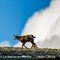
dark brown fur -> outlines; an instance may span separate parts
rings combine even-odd
[[[22,49],[24,45],[25,48],[27,48],[25,45],[26,42],[31,42],[32,43],[32,47],[30,48],[35,47],[37,47],[35,43],[34,44],[34,40],[35,36],[31,35],[26,35],[22,36],[14,36],[15,38],[16,39],[22,42]]]

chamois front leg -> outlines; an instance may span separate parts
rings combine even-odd
[[[22,43],[22,50],[24,46],[25,48],[29,49],[25,46],[25,43]]]

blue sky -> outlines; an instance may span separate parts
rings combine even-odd
[[[15,33],[19,33],[17,34],[21,35],[23,29],[29,17],[33,15],[32,14],[36,12],[37,11],[41,10],[49,6],[51,0],[0,0],[0,43],[3,41],[7,40],[8,41],[12,44],[10,45],[13,45],[18,42],[17,40],[13,40],[13,36]]]

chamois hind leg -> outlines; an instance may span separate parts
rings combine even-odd
[[[35,47],[33,48],[38,48],[36,44],[34,42],[31,42],[32,44],[31,48]]]

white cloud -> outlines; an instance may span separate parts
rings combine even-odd
[[[23,31],[23,34],[31,34],[31,33],[40,37],[40,40],[44,40],[49,33],[52,26],[53,26],[58,18],[60,13],[60,9],[59,8],[60,7],[59,5],[57,5],[58,3],[57,3],[57,0],[53,0],[50,6],[51,6],[45,9],[46,9],[39,12],[36,12],[36,13],[35,12],[33,16],[29,18],[28,22],[27,23]],[[58,6],[59,6],[59,7]]]
[[[60,17],[59,17],[56,22],[51,29],[51,30],[48,36],[49,36],[50,39],[53,35],[55,35],[60,36]]]
[[[27,34],[32,34],[36,36],[37,38],[36,37],[35,42],[40,48],[40,44],[41,45],[43,44],[40,42],[45,42],[43,41],[47,39],[46,38],[50,37],[51,34],[49,33],[53,30],[52,29],[56,23],[56,22],[60,16],[60,0],[52,0],[52,2],[51,2],[49,7],[48,7],[44,10],[36,12],[29,18],[24,29],[23,30],[22,35]],[[18,44],[18,43],[17,42],[17,44]]]
[[[0,43],[0,47],[10,47],[11,46],[9,42],[8,41],[4,41]]]
[[[13,45],[13,47],[22,47],[22,43],[20,42],[16,43],[18,44]]]

